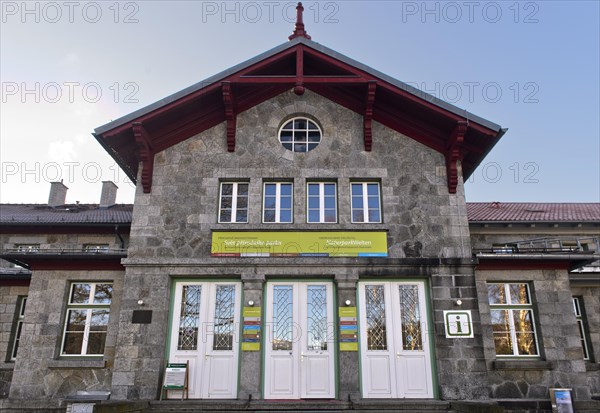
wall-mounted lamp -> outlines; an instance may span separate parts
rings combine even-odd
[[[143,306],[144,305],[144,301],[141,299],[140,298],[137,302],[137,303],[139,306]]]
[[[250,300],[249,302],[248,300],[248,306],[252,307],[252,305],[253,307],[255,303],[253,302],[255,301]]]
[[[350,306],[352,302],[350,301],[352,300],[346,300],[345,303],[346,306]]]
[[[462,300],[458,299],[458,301],[457,299],[455,303],[457,306],[461,306],[462,304]]]

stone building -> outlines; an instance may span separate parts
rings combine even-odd
[[[300,15],[289,42],[98,129],[93,135],[137,185],[134,206],[114,205],[114,183],[104,183],[101,205],[65,205],[64,185],[54,182],[48,206],[2,205],[2,258],[25,269],[18,277],[8,270],[1,275],[2,347],[7,355],[1,374],[7,412],[30,405],[62,408],[84,392],[110,392],[110,401],[98,405],[183,397],[181,390],[162,391],[167,363],[187,363],[189,399],[235,400],[255,409],[266,400],[332,400],[338,402],[310,404],[315,410],[373,405],[386,398],[400,404],[421,399],[413,408],[461,409],[460,402],[547,407],[550,387],[570,388],[580,407],[593,406],[592,397],[600,393],[600,286],[597,269],[600,204],[467,204],[462,184],[505,132],[499,125],[452,106],[312,41],[304,29]],[[150,406],[156,411],[168,401]]]

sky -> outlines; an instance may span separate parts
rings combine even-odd
[[[509,129],[465,184],[467,202],[600,202],[600,1],[305,1],[304,22],[312,40],[475,114]],[[113,180],[119,187],[117,203],[133,203],[135,187],[91,135],[94,129],[286,42],[295,22],[295,3],[272,1],[110,1],[1,1],[0,44],[0,203],[47,203],[50,182],[62,180],[69,189],[66,202],[98,203],[103,180]]]

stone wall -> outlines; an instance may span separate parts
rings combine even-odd
[[[28,286],[0,286],[0,381],[0,398],[8,397],[14,364],[11,360],[16,327],[16,323],[20,309],[20,300],[24,297],[28,295]]]
[[[567,270],[476,270],[476,280],[483,333],[483,344],[492,397],[497,398],[549,398],[549,387],[562,387],[573,388],[575,399],[589,399],[591,395],[590,388],[586,382],[586,367],[583,359],[579,335],[571,299],[572,295]],[[487,282],[524,282],[529,283],[532,298],[537,335],[540,353],[540,358],[533,360],[496,358],[487,293]]]
[[[108,244],[110,249],[117,249],[121,248],[121,240],[114,234],[21,234],[11,234],[6,232],[0,236],[0,249],[14,249],[19,244],[39,244],[41,249],[61,249],[82,250],[85,244]],[[125,248],[127,248],[127,242],[128,236],[125,234],[121,234],[125,241]]]
[[[19,352],[15,365],[10,394],[11,399],[47,399],[71,396],[79,390],[110,390],[120,303],[123,285],[123,273],[119,271],[43,271],[33,271],[28,294],[28,304],[26,308]],[[89,359],[79,358],[71,359],[59,358],[60,349],[65,320],[70,283],[76,281],[100,281],[113,281],[113,294],[104,357]]]

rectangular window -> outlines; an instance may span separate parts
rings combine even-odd
[[[263,223],[292,223],[293,211],[293,184],[291,183],[270,182],[264,184],[263,207]]]
[[[576,297],[572,298],[573,303],[574,311],[576,318],[580,335],[580,337],[583,353],[583,360],[590,360],[589,347],[587,341],[587,336],[585,328],[584,321],[583,311],[582,311],[580,298]]]
[[[11,355],[10,360],[16,360],[23,324],[26,303],[27,301],[27,296],[18,297],[17,304],[17,309],[15,329]]]
[[[489,283],[488,288],[488,295],[493,333],[496,353],[499,356],[539,356],[533,312],[528,283]]]
[[[95,252],[93,253],[107,252],[109,248],[109,244],[85,244],[83,248],[84,252]]]
[[[69,296],[61,355],[65,356],[76,355],[98,356],[103,355],[107,331],[112,295],[112,283],[72,283]]]
[[[381,223],[381,208],[380,187],[379,183],[373,182],[357,182],[351,184],[351,197],[352,223]]]
[[[33,253],[38,252],[40,249],[40,244],[16,244],[15,247],[16,248],[18,252],[22,252]]]
[[[307,184],[307,222],[312,223],[337,223],[337,198],[336,183],[330,182],[315,182]]]
[[[219,223],[248,223],[248,194],[249,184],[247,183],[229,182],[222,182],[220,190]]]

